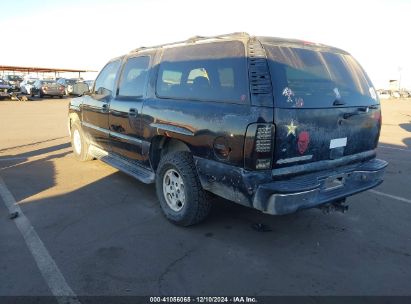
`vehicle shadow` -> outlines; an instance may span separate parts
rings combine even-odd
[[[67,100],[73,97],[71,97],[64,95],[63,98],[61,98],[57,96],[49,96],[41,98],[36,96],[27,96],[29,102],[33,102],[33,101],[37,102],[53,100]]]
[[[411,122],[409,123],[407,123],[399,124],[399,126],[408,132],[411,132]]]
[[[68,148],[70,147],[70,143],[63,143],[65,144],[61,144],[49,147],[39,149],[30,151],[24,153],[18,154],[18,158],[27,158],[35,156],[38,156],[52,152]],[[1,150],[0,151],[0,152],[12,149],[29,146],[28,145],[25,145],[21,146],[9,148],[8,148]],[[0,160],[9,158],[14,156],[8,155],[2,155],[1,157],[0,155]],[[49,142],[47,141],[41,141],[43,142],[38,142],[40,143]]]
[[[69,143],[64,143],[53,146],[32,150],[15,155],[1,155],[0,160],[0,175],[5,177],[7,183],[11,185],[11,191],[18,194],[16,197],[17,201],[21,201],[28,197],[32,196],[51,188],[55,186],[55,179],[54,160],[65,157],[71,152],[66,149],[69,147]]]
[[[28,144],[20,145],[18,146],[8,147],[0,149],[0,154],[13,149],[21,148],[38,145],[38,144],[42,144],[44,143],[53,141],[65,138],[67,138],[67,136],[63,136],[65,137],[59,137],[45,140],[32,143]],[[21,157],[21,154],[20,155]]]

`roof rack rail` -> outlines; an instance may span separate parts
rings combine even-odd
[[[168,46],[185,43],[192,43],[203,40],[212,39],[220,39],[232,37],[240,37],[244,36],[249,37],[251,36],[247,33],[245,32],[234,32],[232,33],[213,36],[196,36],[189,38],[186,40],[175,42],[158,45],[150,47],[141,47],[134,49],[129,53],[132,53],[137,52],[146,49],[150,49],[163,47]]]

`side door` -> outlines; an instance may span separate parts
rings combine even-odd
[[[84,96],[82,107],[82,126],[84,131],[88,134],[89,138],[93,144],[107,151],[110,151],[109,136],[109,125],[108,121],[109,105],[114,96],[114,90],[118,72],[121,64],[121,57],[120,59],[116,59],[108,63],[101,71],[96,79],[92,94]]]
[[[112,152],[116,153],[132,161],[138,161],[142,160],[142,147],[141,116],[143,101],[146,96],[146,90],[150,63],[152,56],[148,54],[143,55],[138,55],[127,58],[123,66],[120,78],[116,96],[111,102],[110,106],[109,121],[110,137]]]

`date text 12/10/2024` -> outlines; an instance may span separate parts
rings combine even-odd
[[[240,296],[226,297],[222,296],[216,297],[209,296],[189,297],[183,297],[173,296],[169,297],[165,296],[159,297],[150,297],[150,303],[258,303],[258,300],[254,297]]]

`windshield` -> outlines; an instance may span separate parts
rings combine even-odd
[[[9,80],[16,81],[20,81],[23,79],[21,77],[14,75],[9,75],[8,78]]]
[[[332,107],[334,104],[347,106],[370,105],[378,102],[376,93],[370,81],[365,73],[358,63],[349,54],[321,51],[299,48],[274,46],[268,45],[266,47],[269,57],[269,65],[273,83],[276,107],[293,108],[297,107],[312,108]]]

